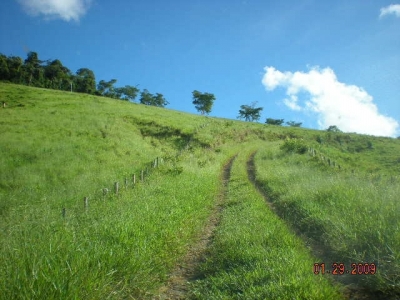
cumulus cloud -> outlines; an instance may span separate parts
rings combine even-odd
[[[381,18],[387,15],[393,14],[397,17],[400,17],[400,4],[394,4],[387,6],[380,9],[380,16]]]
[[[17,0],[22,6],[27,13],[34,16],[43,15],[47,18],[52,19],[59,18],[66,21],[79,21],[80,17],[84,15],[89,7],[92,0]]]
[[[390,136],[394,137],[399,126],[398,122],[394,119],[380,114],[377,107],[373,102],[373,97],[360,87],[339,82],[333,70],[329,68],[320,69],[319,67],[313,67],[307,72],[282,72],[272,67],[264,67],[265,73],[262,80],[263,84],[268,91],[271,91],[278,87],[282,87],[286,89],[287,98],[283,99],[283,103],[292,110],[306,112],[314,112],[318,117],[318,123],[321,129],[325,129],[332,125],[337,125],[342,131],[383,136]]]

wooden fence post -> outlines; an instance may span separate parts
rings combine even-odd
[[[119,189],[119,183],[117,182],[115,182],[114,186],[115,190],[115,194],[118,195]]]
[[[144,179],[144,170],[141,170],[141,180],[143,183]]]
[[[133,185],[137,184],[136,183],[136,176],[137,175],[133,174],[133,179],[132,177],[133,181]]]
[[[7,104],[6,105],[6,101],[5,103],[4,101],[2,105],[4,109],[5,108]]]
[[[87,209],[88,207],[88,197],[84,197],[84,208]]]

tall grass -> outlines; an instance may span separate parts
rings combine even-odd
[[[373,263],[377,264],[378,272],[374,275],[341,276],[344,283],[356,283],[373,291],[381,291],[388,294],[400,292],[400,224],[399,220],[400,212],[400,204],[399,200],[400,184],[395,178],[388,176],[378,177],[360,173],[356,176],[350,172],[344,172],[321,166],[319,162],[306,155],[292,154],[282,154],[276,145],[275,148],[261,151],[256,155],[257,177],[258,181],[268,193],[280,216],[297,230],[316,243],[325,250],[326,264],[330,266],[333,262],[344,263],[349,269],[351,263]]]
[[[112,195],[90,199],[89,208],[85,211],[81,202],[67,205],[65,220],[61,215],[60,206],[43,201],[34,205],[26,204],[9,210],[7,216],[2,219],[0,281],[1,299],[118,299],[132,297],[142,298],[152,293],[166,278],[167,274],[179,257],[183,255],[187,246],[204,224],[212,207],[217,192],[219,163],[192,168],[194,164],[182,164],[182,173],[175,173],[173,164],[166,164],[150,176],[145,183],[137,184],[134,188],[122,189],[119,196]]]

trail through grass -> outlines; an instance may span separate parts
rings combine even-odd
[[[169,276],[168,282],[160,288],[160,294],[152,299],[187,299],[188,297],[189,287],[190,283],[197,279],[201,274],[199,267],[202,262],[206,259],[207,251],[212,241],[216,228],[219,223],[227,191],[227,187],[229,183],[231,168],[236,156],[232,156],[225,164],[221,170],[219,185],[219,192],[215,200],[214,207],[209,217],[207,222],[193,243],[189,248],[184,256],[178,260],[177,264]]]
[[[311,256],[301,240],[293,234],[283,221],[270,210],[262,197],[247,179],[246,161],[250,152],[246,152],[239,155],[233,166],[231,179],[228,186],[228,194],[220,224],[217,229],[207,260],[202,266],[203,277],[192,284],[193,299],[341,299],[340,292],[326,278],[314,275],[312,271],[312,267],[317,258]]]

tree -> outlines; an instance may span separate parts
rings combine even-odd
[[[202,115],[210,113],[214,102],[216,99],[214,95],[210,93],[202,93],[196,90],[195,89],[192,93],[193,97],[193,102],[192,102],[195,106],[195,107]]]
[[[114,85],[117,81],[116,79],[111,79],[111,80],[107,82],[103,80],[100,81],[97,86],[97,90],[99,91],[102,96],[113,98],[120,98],[118,97],[117,97]]]
[[[288,124],[286,125],[293,127],[301,127],[302,123],[300,122],[289,121],[285,123]]]
[[[68,68],[64,67],[60,60],[57,59],[50,62],[48,62],[44,69],[44,74],[47,81],[47,86],[45,87],[56,89],[64,90],[68,90],[68,89],[70,85],[69,81],[72,74],[70,70]]]
[[[21,58],[19,57],[14,56],[10,56],[7,58],[7,62],[9,73],[9,80],[14,83],[23,83],[22,73],[23,66],[23,62]]]
[[[35,52],[30,51],[27,55],[27,59],[25,59],[23,67],[25,75],[25,80],[27,81],[28,85],[41,86],[44,84],[43,68],[41,66],[42,61],[39,60],[38,56],[39,55]]]
[[[246,122],[247,121],[258,121],[260,118],[260,114],[263,109],[262,107],[255,107],[255,106],[257,102],[255,102],[250,105],[242,105],[240,106],[239,115],[237,118],[241,119],[244,118]]]
[[[160,107],[164,107],[170,103],[164,98],[164,96],[160,93],[156,93],[155,97],[154,95],[153,98],[153,105],[156,106]]]
[[[125,85],[125,87],[117,88],[116,91],[119,96],[119,97],[121,100],[134,101],[139,91],[140,90],[136,87],[128,85]]]
[[[277,119],[267,118],[265,123],[271,125],[275,125],[279,126],[283,124],[284,123],[284,119]]]
[[[5,55],[1,54],[0,57],[0,80],[10,80],[10,73],[8,65],[7,58]]]
[[[164,107],[169,104],[163,96],[162,94],[158,93],[154,96],[153,94],[149,93],[147,89],[144,89],[141,94],[140,101],[141,104],[149,105],[154,106],[160,107]]]
[[[96,90],[96,86],[95,77],[93,71],[89,69],[85,68],[81,68],[76,72],[75,81],[75,91],[83,93],[93,94]]]
[[[329,126],[326,130],[329,132],[342,132],[336,125],[333,125]]]

